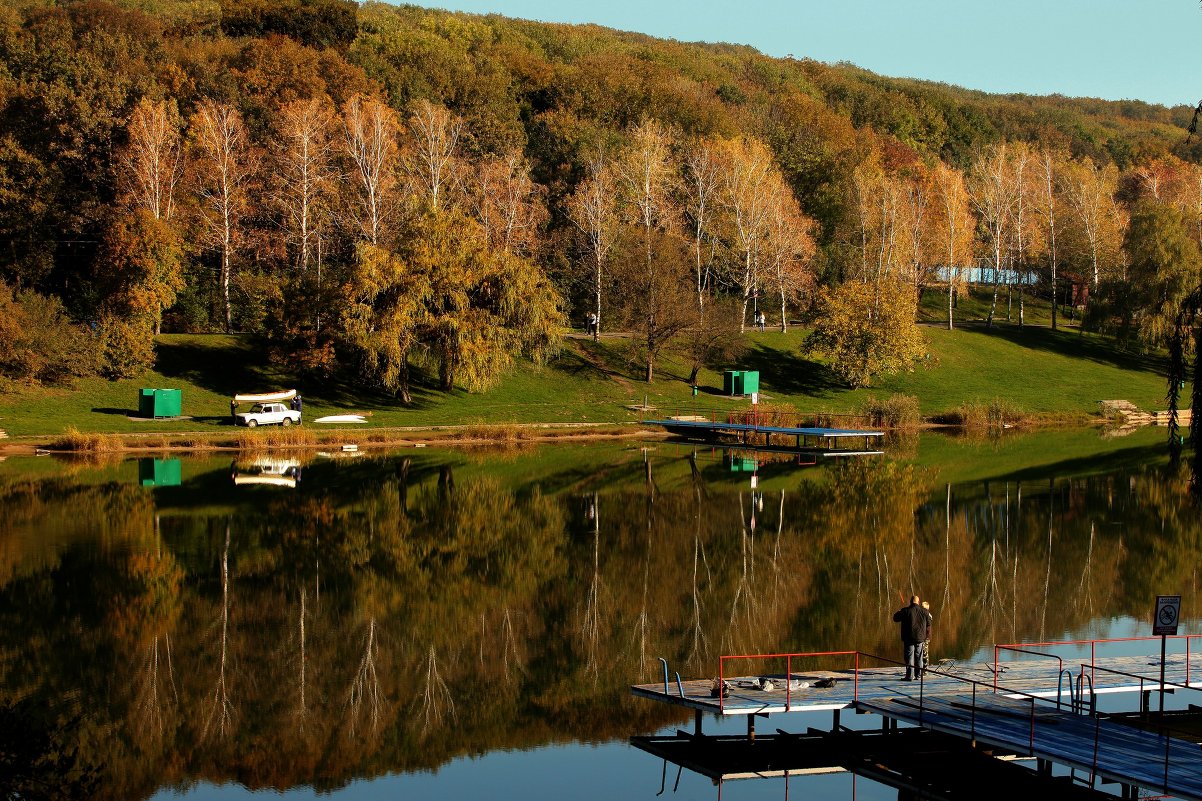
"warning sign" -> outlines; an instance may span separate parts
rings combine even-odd
[[[1177,634],[1180,614],[1181,596],[1157,596],[1155,610],[1153,632],[1154,636],[1172,636]]]

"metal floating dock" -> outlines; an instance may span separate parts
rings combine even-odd
[[[882,451],[872,448],[871,441],[883,439],[883,431],[816,427],[800,427],[761,425],[757,422],[748,423],[707,419],[701,416],[682,416],[663,419],[652,419],[641,421],[647,425],[660,426],[670,433],[692,438],[710,438],[724,434],[741,436],[744,440],[763,435],[766,446],[774,436],[794,438],[797,450],[812,450],[828,456],[882,455]],[[840,442],[863,439],[863,450],[834,447]]]
[[[737,735],[698,736],[682,731],[666,736],[635,736],[629,740],[634,747],[665,760],[659,796],[668,789],[667,762],[702,775],[719,787],[733,781],[760,779],[797,779],[810,776],[848,773],[891,787],[914,798],[936,799],[971,798],[981,801],[1012,801],[1016,798],[1039,797],[1048,789],[1043,777],[1018,763],[1013,754],[974,749],[962,738],[917,728],[886,731],[783,732],[750,738]],[[1113,797],[1066,781],[1055,789],[1059,801],[1104,801]]]
[[[1170,638],[1185,645],[1185,653],[1158,655],[1097,656],[1097,646],[1119,641],[1106,640],[994,646],[994,661],[964,662],[944,660],[913,681],[904,681],[904,669],[893,660],[856,651],[722,656],[715,679],[671,680],[665,660],[663,682],[631,686],[633,695],[693,710],[699,738],[703,712],[747,718],[749,738],[755,739],[755,719],[775,713],[833,711],[836,732],[843,708],[881,715],[888,730],[904,723],[1039,760],[1040,772],[1050,777],[1052,762],[1087,773],[1090,788],[1100,780],[1122,784],[1124,797],[1136,797],[1138,787],[1202,801],[1202,755],[1192,733],[1161,730],[1143,730],[1096,712],[1096,699],[1101,694],[1138,693],[1142,710],[1149,711],[1152,692],[1202,689],[1202,657],[1194,646],[1200,634]],[[1087,645],[1091,648],[1089,658],[1066,659],[1042,648]],[[756,674],[746,674],[748,661],[777,669]],[[1128,648],[1142,640],[1161,646],[1161,638],[1122,639]],[[835,669],[800,669],[819,662],[843,664]],[[1004,653],[1018,658],[1002,661]]]

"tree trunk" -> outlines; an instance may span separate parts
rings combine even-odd
[[[953,315],[955,287],[954,274],[954,267],[948,266],[948,283],[947,306],[947,327],[949,331],[954,329],[954,319]]]
[[[995,251],[993,292],[991,305],[987,318],[987,328],[992,328],[996,310],[999,293],[1001,275],[1000,260],[1000,237],[995,237]]]
[[[601,315],[602,293],[602,262],[599,255],[597,259],[595,275],[596,279],[595,286],[595,317],[593,334],[593,338],[595,342],[599,340],[599,336]]]
[[[400,380],[399,395],[401,402],[405,405],[411,405],[412,401],[409,382],[409,362],[408,355],[406,352],[402,357],[402,361],[400,369]]]
[[[229,236],[227,232],[222,250],[221,280],[225,325],[225,330],[228,334],[232,329],[232,318],[229,289],[230,283],[230,252]]]
[[[1053,331],[1057,330],[1057,309],[1058,303],[1055,259],[1053,258],[1051,269],[1051,295],[1052,299],[1051,312],[1051,327]]]

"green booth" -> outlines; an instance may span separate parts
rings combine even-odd
[[[724,372],[724,385],[723,394],[729,396],[741,396],[754,394],[759,392],[759,371],[729,370]]]
[[[154,486],[163,487],[180,485],[182,478],[182,461],[178,458],[171,458],[161,459],[148,457],[139,459],[139,479],[142,486]]]
[[[173,417],[181,417],[182,409],[182,391],[178,389],[163,389],[141,388],[139,399],[139,416],[146,418]]]

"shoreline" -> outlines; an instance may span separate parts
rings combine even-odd
[[[309,427],[241,429],[234,438],[224,432],[198,432],[146,433],[132,432],[81,434],[73,447],[63,445],[63,439],[29,435],[17,438],[0,439],[0,458],[37,455],[90,456],[109,454],[202,453],[252,453],[266,451],[303,451],[353,446],[364,451],[397,448],[506,446],[627,439],[666,439],[672,436],[660,428],[648,428],[639,423],[545,422],[408,426],[371,429],[330,429],[317,434]],[[1034,419],[985,430],[998,433],[1049,428],[1124,428],[1105,418],[1082,419],[1079,415],[1053,419]],[[898,428],[876,426],[896,435],[928,431],[972,431],[973,427],[938,421],[924,421],[917,426]],[[739,442],[717,442],[722,445],[738,447]]]

